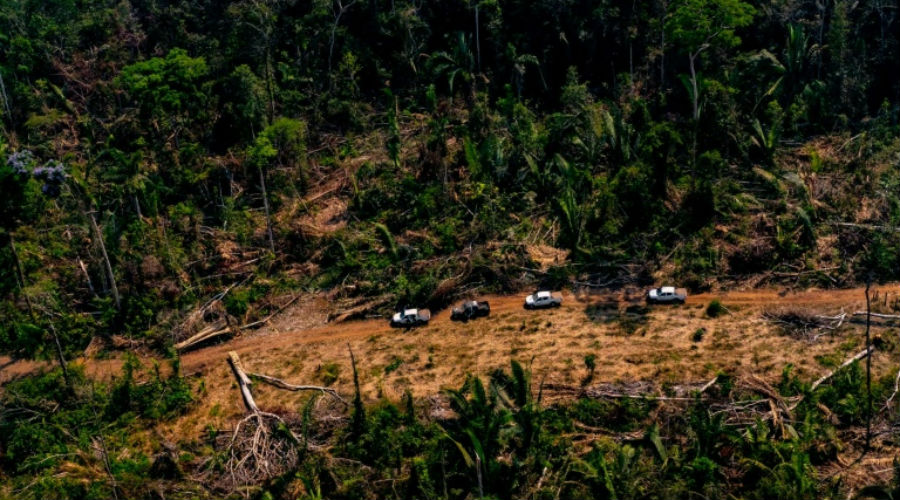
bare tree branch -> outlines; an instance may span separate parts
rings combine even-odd
[[[251,379],[255,379],[278,388],[290,391],[319,391],[325,394],[327,394],[346,405],[347,401],[340,396],[335,389],[322,386],[310,385],[296,385],[288,383],[280,379],[266,375],[255,373],[246,373]]]

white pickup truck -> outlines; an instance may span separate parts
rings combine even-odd
[[[646,299],[647,303],[672,303],[683,304],[687,297],[687,293],[685,289],[681,288],[676,289],[675,287],[669,286],[664,286],[659,288],[655,288],[648,291]]]
[[[431,312],[427,309],[407,309],[396,313],[392,317],[390,323],[391,327],[403,327],[407,328],[411,327],[424,325],[428,323],[431,317]]]
[[[526,309],[560,307],[562,302],[562,295],[559,293],[552,293],[549,291],[539,291],[526,297],[524,307]]]

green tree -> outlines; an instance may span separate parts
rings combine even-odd
[[[207,95],[203,88],[203,82],[209,71],[204,57],[190,57],[184,49],[174,48],[164,58],[156,57],[124,67],[116,81],[142,112],[142,116],[157,127],[163,135],[169,133],[190,121],[196,123],[198,113],[206,113],[204,105],[207,100]]]
[[[299,177],[301,185],[300,189],[305,191],[305,174],[304,169],[306,158],[306,124],[299,120],[281,117],[277,119],[274,123],[265,128],[246,152],[247,161],[258,170],[259,187],[262,195],[266,222],[266,232],[270,250],[275,255],[275,249],[274,236],[266,177],[266,171],[269,166],[277,166],[293,172]]]
[[[436,76],[446,78],[451,98],[452,99],[456,82],[461,81],[468,87],[468,96],[469,102],[473,102],[476,91],[476,59],[471,47],[471,38],[461,31],[456,33],[454,37],[455,41],[452,52],[440,51],[432,53],[428,58],[433,72]]]
[[[756,11],[751,5],[738,0],[676,0],[671,7],[671,13],[666,23],[666,29],[671,40],[683,50],[688,56],[690,75],[690,85],[689,90],[692,101],[692,116],[695,121],[700,118],[700,86],[698,82],[698,61],[702,53],[713,48],[728,48],[736,46],[740,43],[740,38],[736,35],[735,30],[749,25]]]

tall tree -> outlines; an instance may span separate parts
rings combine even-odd
[[[736,35],[735,30],[750,25],[756,10],[750,5],[739,0],[678,0],[671,5],[670,10],[671,14],[666,23],[666,29],[670,36],[671,41],[687,54],[689,62],[690,77],[690,89],[692,104],[692,118],[698,121],[700,113],[699,105],[700,93],[697,70],[698,60],[705,51],[715,47],[726,48],[737,46],[741,39]]]

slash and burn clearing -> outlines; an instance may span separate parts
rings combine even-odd
[[[590,371],[593,383],[651,382],[655,386],[707,381],[721,371],[737,378],[753,376],[770,382],[778,379],[788,364],[801,379],[814,380],[827,373],[835,363],[864,348],[863,326],[853,319],[852,312],[865,308],[863,289],[782,293],[773,289],[693,295],[684,306],[645,306],[639,294],[623,292],[576,296],[566,292],[561,308],[536,311],[523,310],[521,296],[488,297],[492,311],[490,317],[464,323],[450,322],[448,310],[437,312],[428,326],[405,330],[390,329],[385,318],[322,325],[291,331],[284,320],[223,344],[185,353],[182,357],[184,373],[204,377],[205,395],[200,408],[220,407],[228,418],[238,418],[244,413],[225,359],[227,351],[236,350],[250,369],[295,383],[328,385],[344,395],[354,392],[348,345],[356,356],[363,398],[372,401],[383,398],[399,402],[407,391],[417,398],[430,397],[449,387],[458,387],[468,374],[484,376],[516,359],[529,366],[535,379],[551,386],[578,386]],[[774,319],[788,310],[815,318],[838,314],[848,310],[847,321],[821,319],[830,329],[816,329],[819,335],[796,334]],[[885,340],[886,348],[875,350],[873,367],[878,376],[895,369],[888,351],[895,349],[897,332],[886,319],[875,326],[873,338]],[[301,407],[309,395],[258,388],[259,407]],[[174,427],[192,423],[199,431],[206,423],[202,410],[193,411]],[[714,318],[705,313],[714,298],[729,311]],[[287,317],[327,316],[318,311],[287,310]],[[311,308],[322,303],[306,300],[298,307]]]

